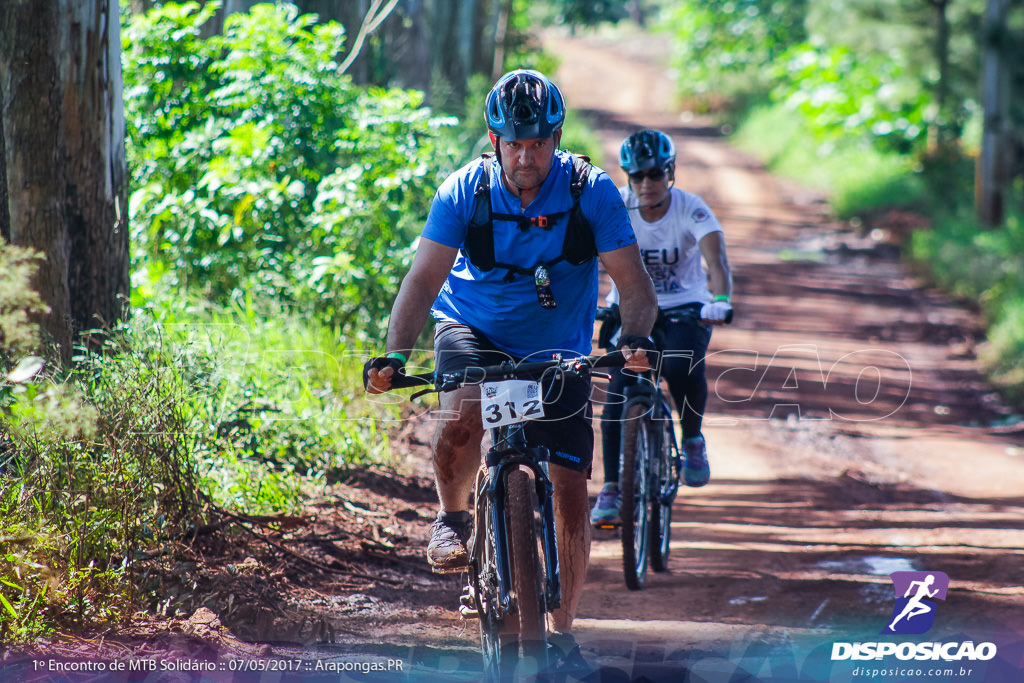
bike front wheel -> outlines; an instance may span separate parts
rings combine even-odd
[[[534,482],[524,470],[514,469],[506,474],[503,499],[507,561],[511,602],[506,605],[502,603],[499,553],[500,535],[492,524],[495,503],[486,492],[486,477],[482,472],[478,484],[476,527],[477,538],[474,543],[474,555],[470,578],[471,592],[480,622],[482,649],[486,679],[490,681],[519,680],[536,674],[546,669],[547,661],[545,570],[541,560],[535,520]]]
[[[651,504],[650,543],[651,547],[650,558],[651,568],[657,572],[667,571],[669,554],[673,503],[679,486],[678,477],[679,450],[674,431],[674,425],[670,412],[666,410],[667,416],[660,421],[659,457],[655,459],[654,494]]]
[[[634,403],[626,408],[622,429],[620,487],[622,494],[622,501],[620,510],[624,576],[627,587],[631,590],[640,590],[645,582],[648,562],[650,510],[650,478],[651,446],[647,424],[648,404]]]
[[[534,500],[534,481],[523,469],[516,469],[509,472],[506,479],[506,511],[512,574],[512,587],[515,600],[515,614],[510,616],[513,622],[518,622],[518,636],[521,660],[517,673],[521,675],[544,670],[546,666],[547,639],[546,634],[546,611],[545,574],[540,558]]]

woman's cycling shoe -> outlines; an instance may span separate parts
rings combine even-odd
[[[617,484],[612,484],[606,483],[599,492],[595,504],[590,513],[590,522],[595,525],[606,524],[618,524],[620,521],[620,513],[622,498],[621,492]]]
[[[702,435],[683,440],[683,448],[685,456],[682,469],[683,479],[687,486],[694,487],[700,487],[706,485],[710,479],[710,467],[707,457],[705,441]]]

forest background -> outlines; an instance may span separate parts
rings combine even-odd
[[[921,277],[972,303],[989,332],[981,360],[1010,401],[1024,402],[1024,53],[1024,14],[1005,0],[716,0],[660,2],[655,0],[397,0],[169,3],[60,0],[53,3],[11,2],[0,8],[0,180],[0,539],[0,644],[103,629],[141,611],[174,612],[138,567],[163,541],[181,538],[225,514],[266,515],[293,512],[339,468],[387,462],[389,429],[399,418],[397,403],[366,400],[360,389],[362,360],[380,348],[388,313],[438,182],[486,148],[481,102],[497,75],[519,66],[551,73],[557,65],[541,48],[540,31],[596,31],[613,38],[650,30],[670,36],[680,111],[711,117],[719,131],[774,169],[826,193],[834,216],[869,235],[893,210],[913,214],[919,227],[904,236],[904,256]],[[571,112],[562,144],[607,166],[583,121]],[[43,99],[24,97],[45,82],[59,84]]]

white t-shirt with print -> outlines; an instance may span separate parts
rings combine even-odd
[[[627,208],[644,264],[654,284],[659,308],[668,308],[694,302],[709,303],[712,297],[707,282],[707,274],[703,266],[699,243],[702,238],[713,232],[723,232],[719,222],[701,197],[675,187],[670,188],[669,209],[662,218],[654,222],[648,222],[643,219],[638,208],[638,199],[627,184],[620,192]],[[606,301],[610,305],[620,301],[614,283]]]

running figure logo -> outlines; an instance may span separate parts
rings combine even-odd
[[[890,574],[896,594],[896,602],[890,622],[881,634],[923,634],[933,626],[937,604],[930,599],[945,600],[949,582],[948,576],[942,572],[899,571]]]

